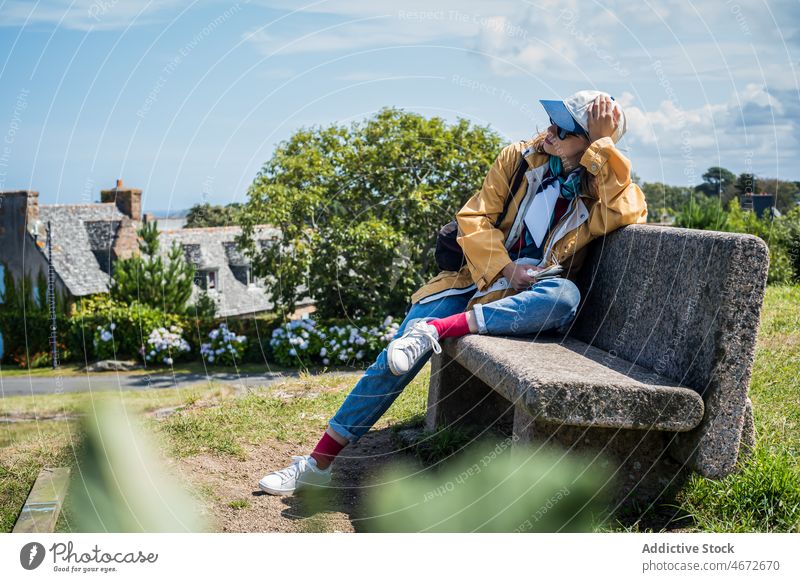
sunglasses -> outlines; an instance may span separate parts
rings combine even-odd
[[[556,126],[557,130],[558,139],[563,140],[571,136],[586,137],[586,133],[581,130],[580,132],[572,132],[562,128],[555,123],[552,118],[549,118],[550,124]]]

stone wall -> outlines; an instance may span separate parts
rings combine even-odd
[[[33,237],[27,232],[37,232],[39,245],[45,245],[45,225],[39,223],[38,191],[15,191],[11,192],[0,192],[0,260],[17,282],[24,276],[35,283],[41,273],[47,275],[47,263],[45,257],[37,248]],[[57,292],[64,293],[66,289],[61,280],[57,277],[56,286]]]

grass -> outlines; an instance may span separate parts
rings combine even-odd
[[[177,362],[171,367],[142,367],[124,373],[131,375],[162,374],[199,374],[203,375],[216,373],[223,374],[261,374],[273,372],[294,371],[294,369],[285,368],[272,363],[247,363],[236,366],[207,366],[201,361],[194,362]],[[117,371],[103,372],[86,372],[83,364],[73,363],[67,363],[59,366],[57,371],[47,367],[27,369],[5,366],[0,367],[0,377],[4,378],[19,377],[38,377],[58,375],[62,376],[101,375],[117,375]]]
[[[300,378],[273,384],[265,391],[252,391],[238,398],[231,398],[211,407],[187,407],[163,421],[156,428],[165,438],[165,442],[174,456],[189,456],[203,453],[231,455],[244,460],[246,445],[259,445],[271,439],[283,442],[310,443],[320,436],[327,424],[361,374],[348,374],[312,376],[304,373]],[[381,420],[381,424],[400,425],[404,426],[421,422],[421,411],[425,409],[429,371],[427,366],[403,392]]]
[[[796,459],[788,451],[762,446],[757,448],[751,461],[743,466],[741,473],[720,481],[714,481],[693,476],[689,486],[682,492],[684,509],[693,518],[695,530],[706,532],[800,532],[800,474],[797,470]]]
[[[67,466],[74,467],[76,452],[80,445],[82,435],[80,425],[75,416],[79,413],[83,402],[104,398],[120,399],[131,415],[137,416],[163,408],[178,406],[195,406],[204,398],[223,398],[233,391],[229,389],[219,388],[201,390],[196,388],[189,390],[177,388],[164,390],[91,393],[68,393],[53,395],[19,396],[9,397],[0,400],[0,416],[8,418],[34,418],[30,420],[0,423],[0,532],[11,531],[21,508],[40,470],[45,467]],[[40,420],[58,415],[67,416],[68,420]]]
[[[230,508],[238,510],[249,508],[250,504],[248,500],[243,499],[241,500],[236,500],[232,501],[227,504]]]
[[[693,476],[678,496],[677,514],[687,518],[680,521],[682,531],[729,532],[800,532],[800,309],[800,286],[767,288],[750,390],[757,431],[757,446],[740,471],[719,482]],[[117,393],[17,396],[0,400],[0,416],[38,418],[77,414],[83,399],[103,397],[122,398],[129,413],[138,415],[163,408],[178,407],[174,413],[162,419],[149,416],[145,425],[158,437],[167,455],[178,457],[206,454],[244,458],[249,447],[276,441],[306,446],[314,443],[361,373],[301,375],[237,397],[231,389],[174,389]],[[38,471],[44,466],[71,465],[79,426],[74,419],[5,423],[0,430],[0,531],[9,531]],[[430,369],[427,365],[380,419],[378,427],[421,427],[425,412]],[[442,430],[433,438],[419,438],[413,452],[426,463],[448,456],[471,436]],[[600,531],[647,531],[637,525],[602,525]],[[246,500],[231,500],[229,507],[239,510],[247,509]]]
[[[682,491],[678,500],[694,521],[693,530],[713,532],[800,532],[800,308],[800,286],[775,286],[767,288],[749,394],[753,403],[756,432],[756,447],[752,455],[743,465],[740,471],[720,481],[713,481],[694,476]]]
[[[202,396],[208,397],[217,393],[231,392],[224,388],[209,389],[203,385],[194,385],[190,388],[175,388],[152,390],[106,391],[97,393],[75,392],[68,392],[57,394],[44,394],[9,396],[0,399],[0,417],[30,417],[37,418],[76,414],[80,412],[85,401],[100,398],[120,398],[131,413],[140,414],[171,406],[192,403]]]

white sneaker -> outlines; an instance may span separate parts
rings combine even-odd
[[[432,349],[436,354],[441,353],[442,349],[438,341],[439,337],[436,328],[428,324],[426,319],[412,319],[408,324],[402,336],[390,342],[387,348],[387,357],[390,370],[393,374],[398,376],[407,373],[419,360],[423,356]]]
[[[268,474],[259,481],[259,486],[261,490],[269,494],[278,495],[290,495],[307,486],[325,486],[331,481],[331,466],[323,470],[318,468],[315,459],[309,455],[303,456],[292,456],[293,461],[291,465],[283,469]]]

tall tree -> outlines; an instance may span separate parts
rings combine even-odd
[[[239,243],[248,246],[257,274],[264,277],[265,286],[279,309],[293,310],[303,288],[315,301],[321,315],[339,317],[404,312],[410,294],[436,271],[433,251],[438,230],[477,191],[502,146],[501,137],[487,127],[475,126],[462,118],[450,126],[443,120],[387,107],[365,122],[300,130],[278,146],[272,158],[264,165],[249,190],[249,199],[240,218],[245,232]],[[270,224],[280,230],[280,238],[273,246],[255,247],[251,237],[257,224]]]
[[[663,217],[674,216],[688,203],[692,195],[692,191],[684,187],[676,186],[671,186],[660,182],[650,183],[644,182],[641,187],[647,201],[648,207],[648,222],[657,222],[661,221]]]
[[[112,297],[127,303],[138,302],[161,310],[168,313],[183,313],[193,290],[194,267],[186,261],[181,247],[175,242],[165,259],[159,254],[160,246],[156,221],[144,224],[139,230],[139,254],[127,259],[118,260],[115,264],[111,292]]]
[[[751,173],[742,173],[737,177],[735,184],[735,191],[739,197],[747,195],[758,194],[758,184],[755,175]]]
[[[785,181],[772,178],[768,179],[758,179],[759,192],[765,192],[774,196],[775,201],[775,205],[781,213],[785,214],[789,212],[800,204],[800,184],[792,181]]]
[[[242,205],[238,203],[232,203],[225,206],[204,203],[192,206],[187,214],[187,220],[185,228],[232,226],[237,224]]]
[[[704,182],[697,188],[709,196],[720,196],[731,186],[735,183],[736,176],[733,172],[721,167],[710,167],[702,176]]]

